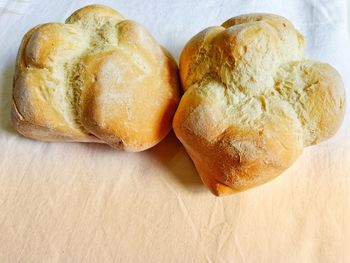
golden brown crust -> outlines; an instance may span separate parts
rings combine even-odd
[[[180,58],[180,75],[185,93],[182,98],[174,118],[173,129],[191,157],[203,181],[215,195],[224,195],[246,190],[271,180],[288,168],[297,158],[306,146],[317,143],[333,135],[339,127],[343,119],[345,107],[343,84],[338,73],[329,65],[305,59],[303,55],[304,39],[287,19],[274,15],[254,14],[231,18],[221,26],[208,28],[193,37],[185,47]]]
[[[144,27],[132,21],[124,19],[116,10],[100,5],[91,5],[78,10],[67,19],[65,24],[51,23],[35,27],[25,35],[18,53],[14,82],[13,95],[12,119],[15,127],[23,135],[35,139],[53,141],[95,141],[107,143],[113,147],[133,151],[139,151],[149,148],[162,140],[171,128],[171,121],[179,100],[177,67],[173,59],[153,38]]]

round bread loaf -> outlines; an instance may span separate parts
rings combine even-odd
[[[116,10],[100,5],[91,5],[78,10],[69,17],[65,23],[51,23],[37,26],[26,34],[18,52],[13,91],[12,118],[15,127],[22,135],[35,139],[49,141],[105,142],[113,147],[130,151],[140,151],[153,146],[163,139],[171,128],[172,119],[179,101],[179,83],[176,63],[166,50],[157,43],[144,27],[137,23],[123,18]]]
[[[180,57],[180,77],[183,85],[184,93],[174,118],[173,129],[192,159],[202,180],[215,195],[229,194],[245,190],[270,181],[291,166],[302,152],[304,147],[318,143],[330,137],[337,131],[343,119],[345,107],[344,89],[340,75],[330,65],[304,58],[304,38],[289,21],[282,17],[270,14],[250,14],[231,18],[220,26],[208,28],[194,36],[186,45]]]

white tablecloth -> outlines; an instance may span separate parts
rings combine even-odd
[[[202,184],[189,158],[180,144],[171,133],[160,145],[141,153],[128,153],[117,151],[103,145],[71,143],[44,143],[23,138],[14,132],[9,120],[12,80],[16,53],[22,37],[27,30],[40,23],[64,21],[69,14],[91,1],[70,1],[0,0],[0,258],[0,262],[350,262],[350,123],[348,113],[342,128],[334,138],[317,146],[307,148],[299,160],[281,176],[272,182],[243,193],[223,198],[214,197]],[[228,18],[242,13],[259,12],[271,12],[285,16],[305,35],[308,41],[307,53],[310,57],[330,63],[340,71],[348,89],[350,82],[350,52],[345,0],[260,0],[156,1],[116,0],[99,2],[115,8],[129,18],[144,24],[158,41],[167,48],[177,59],[186,41],[196,33],[206,27],[220,24]]]

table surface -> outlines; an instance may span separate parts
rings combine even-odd
[[[350,123],[348,113],[341,129],[335,137],[317,146],[306,148],[296,163],[281,176],[270,183],[237,195],[221,198],[214,197],[202,184],[189,158],[172,132],[163,142],[149,150],[141,153],[128,153],[114,150],[104,145],[72,143],[48,143],[33,141],[19,136],[10,125],[9,113],[14,62],[20,40],[26,31],[37,24],[53,21],[61,22],[73,11],[90,1],[78,1],[0,0],[0,242],[0,262],[350,262],[350,176]],[[177,58],[188,39],[203,28],[220,23],[232,16],[250,12],[271,12],[283,15],[292,21],[308,39],[307,56],[333,64],[343,76],[345,87],[349,86],[349,40],[345,1],[309,0],[282,1],[278,0],[254,1],[222,0],[194,1],[107,1],[99,1],[117,9],[127,17],[145,25],[160,43],[166,47]]]
[[[346,10],[348,10],[347,15],[348,13],[348,30],[350,34],[350,16],[349,18],[350,10],[350,0],[347,0],[347,5],[348,9]]]

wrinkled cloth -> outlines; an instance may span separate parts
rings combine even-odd
[[[40,23],[63,22],[74,10],[92,2],[86,1],[59,1],[12,0],[0,2],[0,247],[0,262],[350,262],[350,122],[348,112],[342,127],[335,137],[319,145],[307,148],[293,166],[272,182],[239,194],[221,198],[213,196],[203,185],[184,149],[172,133],[160,145],[141,153],[128,153],[115,150],[104,145],[76,143],[48,143],[29,140],[17,134],[10,124],[10,107],[12,82],[16,53],[23,35],[32,27]],[[206,27],[220,24],[230,17],[245,13],[260,12],[274,13],[287,17],[307,38],[307,56],[333,65],[342,75],[347,91],[347,100],[350,105],[350,51],[346,0],[303,0],[283,1],[279,0],[165,1],[116,0],[99,2],[115,8],[128,18],[142,23],[164,47],[177,59],[186,42],[194,35]]]

